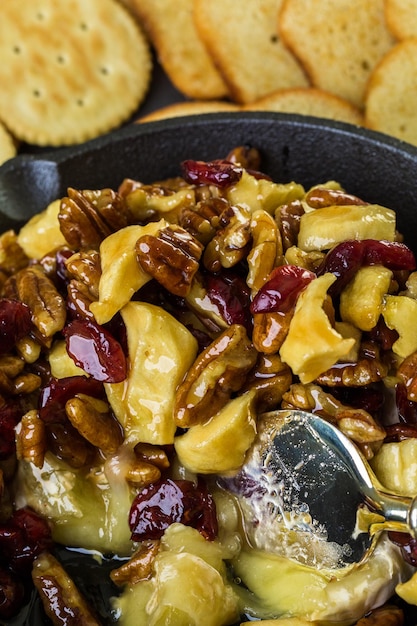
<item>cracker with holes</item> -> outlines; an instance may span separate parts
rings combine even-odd
[[[374,67],[394,43],[394,39],[387,26],[384,17],[384,0],[284,0],[278,19],[278,29],[284,40],[303,65],[314,86],[333,93],[351,102],[358,107],[363,106],[367,81]]]
[[[278,89],[307,85],[308,81],[300,65],[293,55],[283,44],[277,36],[277,16],[282,0],[247,0],[240,2],[233,0],[194,0],[194,17],[198,32],[227,83],[232,99],[238,103],[245,104],[253,101]]]
[[[397,39],[402,40],[409,37],[417,36],[417,0],[385,0],[385,15],[388,27],[392,33]]]
[[[152,62],[149,43],[133,17],[117,0],[18,0],[1,0],[0,13],[0,117],[13,134],[19,139],[32,144],[56,146],[83,142],[113,129],[129,118],[143,100],[151,80]]]
[[[306,88],[296,88],[281,90],[277,91],[254,102],[244,107],[243,110],[268,111],[309,115],[321,118],[331,119],[348,123],[359,125],[363,125],[363,116],[359,109],[349,102],[335,95],[313,87]]]
[[[129,0],[131,8],[139,17],[158,55],[158,59],[172,82],[181,93],[190,98],[199,99],[218,99],[227,95],[227,88],[197,32],[193,19],[193,0]]]
[[[366,99],[365,122],[369,128],[388,134],[413,144],[417,145],[417,38],[408,38],[394,46],[377,67],[370,78]]]
[[[9,159],[14,157],[17,153],[17,148],[16,143],[14,139],[4,125],[0,121],[0,166]]]

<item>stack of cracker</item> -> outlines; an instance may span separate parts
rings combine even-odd
[[[193,0],[39,0],[0,0],[0,163],[15,154],[19,142],[51,147],[79,143],[107,132],[133,119],[143,122],[169,117],[224,111],[273,111],[327,118],[369,127],[417,145],[417,9],[417,0]],[[180,101],[141,116],[141,109],[151,85],[154,57],[182,97]]]

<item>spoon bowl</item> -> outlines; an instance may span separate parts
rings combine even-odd
[[[317,415],[297,410],[279,410],[265,414],[261,417],[259,433],[238,475],[226,480],[227,488],[238,496],[242,512],[243,522],[248,540],[254,547],[280,553],[304,564],[334,569],[361,562],[369,556],[382,530],[393,530],[416,536],[417,520],[417,499],[391,494],[381,485],[356,445],[335,426]]]

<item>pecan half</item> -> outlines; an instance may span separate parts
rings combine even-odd
[[[159,550],[160,540],[148,540],[143,542],[140,547],[132,556],[128,561],[118,568],[111,571],[110,576],[111,580],[118,586],[122,586],[127,583],[131,585],[150,578],[152,574],[152,568],[153,562]]]
[[[42,468],[47,447],[46,441],[45,424],[40,418],[37,410],[29,410],[22,418],[16,429],[16,454],[18,459],[33,463],[37,468]]]
[[[66,413],[71,423],[84,438],[90,443],[101,450],[106,454],[114,454],[117,450],[123,441],[123,436],[120,424],[110,413],[109,406],[104,402],[95,398],[80,393],[66,402],[65,407]]]
[[[248,376],[245,385],[242,390],[242,393],[251,389],[256,389],[256,404],[258,413],[263,413],[277,408],[280,404],[284,393],[287,392],[291,385],[293,376],[290,368],[282,362],[278,354],[269,355],[265,354],[259,354],[257,362],[255,366]]]
[[[136,252],[138,262],[144,271],[148,273],[173,294],[184,297],[189,293],[194,276],[199,268],[199,262],[203,249],[202,244],[182,227],[172,225],[162,229],[157,236],[151,235],[145,235],[139,238],[136,244]]]
[[[275,213],[275,218],[279,229],[281,233],[284,250],[286,250],[292,246],[297,244],[297,240],[300,226],[300,220],[305,211],[302,204],[299,200],[295,200],[287,205],[280,206]]]
[[[130,221],[130,215],[121,196],[112,190],[106,189],[97,191],[85,190],[77,190],[69,187],[67,196],[62,199],[58,216],[61,232],[72,249],[77,250],[84,248],[97,248],[102,240],[113,232],[127,225]]]
[[[277,312],[257,313],[253,315],[253,334],[252,338],[254,345],[258,351],[269,355],[274,354],[279,350],[285,339],[288,333],[291,320],[293,316],[293,311],[291,310],[285,313]]]
[[[101,275],[100,253],[96,250],[90,250],[86,251],[81,251],[71,256],[65,263],[66,268],[70,276],[80,282],[87,287],[88,291],[93,299],[98,299],[99,295],[99,282]]]
[[[45,612],[54,625],[60,626],[64,625],[69,626],[100,626],[100,623],[73,581],[56,558],[48,552],[43,552],[34,561],[32,573],[32,579],[41,599]]]
[[[5,290],[6,296],[17,299],[27,305],[31,311],[33,323],[43,338],[49,338],[62,329],[65,323],[66,317],[66,310],[65,301],[59,293],[53,283],[46,275],[40,265],[33,265],[22,270],[10,277],[5,286]]]
[[[206,245],[211,241],[220,225],[220,217],[229,207],[229,203],[225,198],[215,197],[212,197],[202,200],[191,206],[183,208],[179,214],[178,223],[202,243]]]
[[[337,205],[341,206],[356,205],[360,206],[367,205],[368,203],[353,195],[346,192],[342,189],[338,189],[327,187],[317,186],[309,190],[306,195],[305,199],[308,205],[313,208],[316,209]]]
[[[400,380],[404,384],[407,391],[407,399],[416,402],[417,400],[417,351],[416,351],[404,359],[400,365],[397,370],[397,375]]]
[[[266,211],[262,209],[253,213],[250,224],[252,240],[252,247],[247,257],[247,261],[249,270],[247,278],[247,284],[255,294],[265,282],[276,265],[282,264],[283,252],[282,241],[280,232],[273,217]]]
[[[229,327],[208,346],[197,358],[177,391],[174,412],[174,419],[177,426],[187,428],[192,425],[205,422],[225,405],[230,399],[232,392],[236,392],[244,385],[246,376],[255,364],[257,357],[257,351],[251,343],[243,326],[235,324]]]
[[[347,436],[361,446],[362,450],[367,458],[371,458],[375,450],[383,441],[386,435],[386,431],[367,411],[344,405],[331,394],[326,392],[318,385],[297,383],[290,386],[289,392],[284,393],[281,405],[283,409],[298,409],[318,414],[325,419],[334,424]]]
[[[203,262],[206,269],[214,273],[221,270],[221,268],[229,268],[234,266],[246,257],[251,244],[251,227],[250,229],[251,216],[250,211],[240,207],[230,205],[228,210],[222,214],[221,218],[223,227],[217,231],[216,235],[211,240],[206,247],[204,253]]]
[[[380,381],[388,374],[389,368],[388,364],[383,362],[380,356],[380,350],[376,343],[363,341],[361,344],[357,362],[340,364],[331,368],[319,376],[316,380],[318,384],[331,387],[339,386],[354,387],[366,386],[372,383]]]

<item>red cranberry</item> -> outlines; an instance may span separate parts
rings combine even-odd
[[[158,482],[150,485],[143,489],[136,497],[132,505],[129,516],[129,524],[134,542],[152,539],[159,539],[170,525],[177,522],[194,527],[207,539],[213,540],[217,534],[217,520],[214,500],[201,478],[196,486],[192,481],[184,480],[163,479]]]

